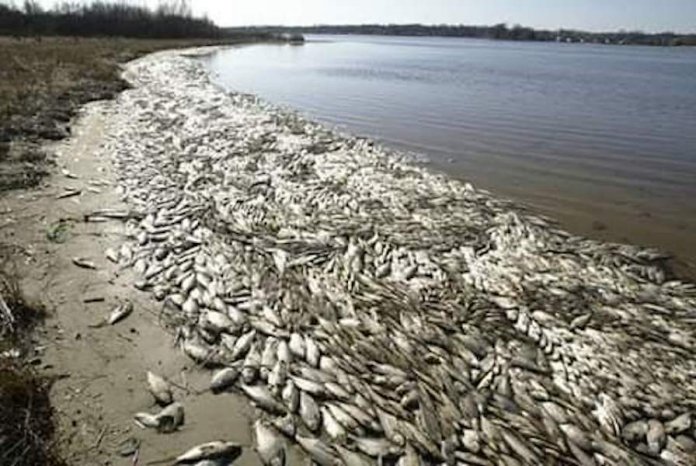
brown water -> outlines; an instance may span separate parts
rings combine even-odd
[[[681,272],[696,276],[696,49],[601,46],[580,44],[522,43],[462,39],[341,36],[315,36],[305,46],[259,45],[223,51],[206,59],[221,84],[231,89],[258,94],[272,102],[287,105],[316,119],[356,134],[371,136],[388,145],[425,155],[433,168],[464,179],[556,219],[568,230],[598,239],[654,246],[679,256]]]

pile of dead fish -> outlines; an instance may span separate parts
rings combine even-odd
[[[365,139],[344,136],[247,95],[225,93],[213,84],[201,63],[174,53],[163,53],[130,63],[124,75],[134,86],[114,103],[103,154],[115,162],[124,199],[144,217],[126,222],[130,238],[119,250],[114,260],[132,266],[141,278],[134,284],[163,302],[167,323],[177,329],[179,347],[201,365],[214,369],[211,390],[243,392],[258,408],[257,449],[265,464],[283,465],[285,444],[298,444],[320,465],[520,464],[619,465],[656,464],[693,465],[696,454],[696,288],[665,276],[659,254],[630,246],[603,244],[567,234],[469,185],[427,172]]]

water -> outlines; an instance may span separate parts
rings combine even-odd
[[[304,46],[258,45],[230,49],[211,56],[207,62],[221,84],[233,90],[255,93],[273,102],[293,107],[313,118],[357,134],[371,136],[388,145],[425,154],[433,167],[519,202],[558,220],[565,228],[597,238],[655,246],[678,255],[686,263],[696,262],[696,49],[603,46],[579,44],[525,43],[465,39],[344,36],[312,36]]]

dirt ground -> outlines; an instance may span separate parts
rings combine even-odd
[[[98,209],[123,207],[115,190],[115,176],[108,161],[93,156],[101,142],[107,101],[88,105],[72,128],[72,137],[51,146],[56,155],[57,173],[47,178],[36,189],[11,191],[0,196],[0,242],[15,248],[22,289],[30,298],[44,304],[49,315],[45,326],[37,330],[34,364],[40,372],[57,379],[51,391],[51,398],[56,414],[59,451],[69,465],[142,465],[168,459],[199,443],[220,439],[235,441],[246,447],[252,446],[251,425],[253,409],[240,394],[213,395],[205,390],[211,373],[197,367],[174,346],[174,338],[157,319],[162,305],[133,287],[131,273],[108,261],[104,254],[106,248],[119,246],[126,229],[120,221],[96,223],[86,221],[84,216]],[[146,373],[149,369],[176,384],[175,399],[183,403],[186,411],[186,422],[179,431],[167,435],[141,429],[133,423],[133,414],[142,411],[157,412],[152,397],[147,390]],[[135,310],[128,318],[112,326],[94,327],[105,319],[112,308],[126,299],[132,300]],[[140,442],[138,458],[118,456],[119,445],[134,437]],[[238,465],[261,464],[252,448],[245,448],[242,457],[234,462]],[[87,258],[96,264],[97,270],[80,268],[72,262],[75,257]],[[82,190],[79,196],[57,199],[67,188]]]

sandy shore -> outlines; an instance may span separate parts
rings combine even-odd
[[[295,377],[335,377],[352,396],[369,393],[369,407],[355,400],[381,426],[372,432],[347,435],[390,441],[390,458],[405,458],[414,451],[429,464],[453,458],[486,461],[508,456],[524,464],[568,455],[588,464],[668,463],[696,433],[694,427],[671,426],[696,408],[695,298],[693,285],[665,280],[658,253],[627,246],[601,244],[561,232],[482,191],[413,166],[367,140],[343,137],[249,96],[224,93],[212,84],[202,66],[193,59],[169,51],[128,63],[124,76],[134,87],[112,102],[87,106],[70,140],[56,146],[59,173],[42,190],[16,193],[1,200],[0,239],[23,250],[24,287],[47,304],[53,315],[41,338],[41,365],[62,377],[55,385],[52,398],[59,413],[62,444],[70,464],[132,464],[133,459],[115,456],[118,445],[132,436],[140,439],[139,464],[170,458],[195,444],[220,438],[244,445],[244,455],[234,464],[259,464],[250,427],[253,419],[274,417],[250,406],[239,391],[216,396],[207,391],[210,372],[199,364],[249,368],[254,387],[269,383],[248,356],[298,339],[318,349],[317,361],[293,348],[289,372]],[[168,436],[134,426],[133,413],[156,410],[144,380],[148,369],[174,382],[174,397],[186,407],[186,424]],[[140,221],[86,221],[90,213],[119,207],[143,214]],[[134,303],[135,312],[117,325],[93,328],[126,298]],[[220,336],[228,334],[234,343],[253,332],[254,343],[240,360]],[[658,440],[625,434],[641,422],[663,432]],[[413,385],[417,401],[400,404],[389,397]],[[67,225],[65,242],[57,243],[46,238],[61,220]],[[333,407],[330,394],[314,395],[324,417]],[[302,436],[311,436],[302,412],[294,419]],[[95,271],[75,266],[75,256],[93,261]],[[108,247],[119,251],[116,265],[103,256]],[[338,436],[331,445],[357,446]],[[473,434],[484,446],[475,449],[468,441]],[[213,318],[228,322],[229,330],[212,324]],[[80,194],[56,200],[70,188]],[[345,451],[330,450],[346,464]],[[435,409],[435,422],[423,413]]]

